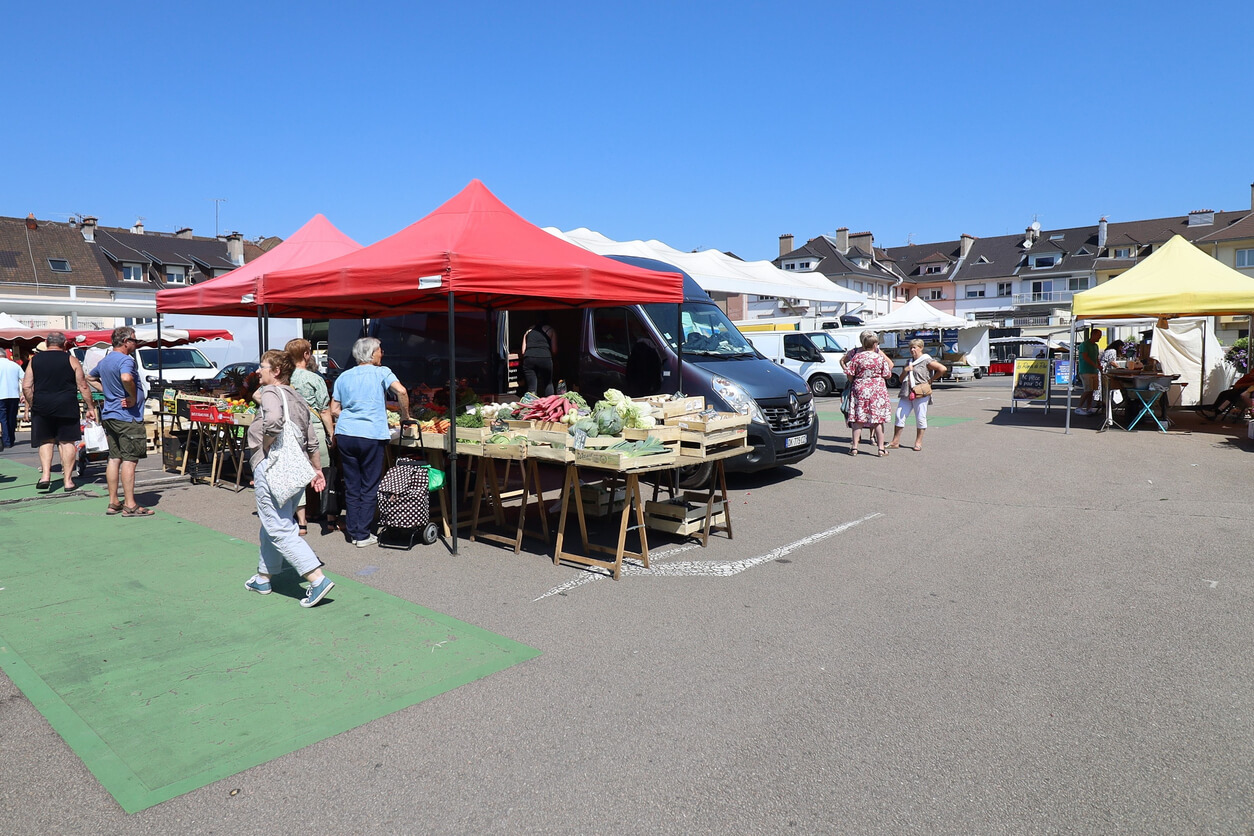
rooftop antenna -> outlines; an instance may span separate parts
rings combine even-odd
[[[913,246],[913,233],[908,233],[906,245],[909,246]]]
[[[212,200],[215,204],[215,238],[219,236],[220,233],[219,228],[219,211],[220,203],[228,201],[226,198],[213,198]]]

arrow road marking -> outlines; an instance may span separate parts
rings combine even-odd
[[[657,577],[689,577],[696,576],[719,577],[730,577],[744,571],[782,558],[796,550],[844,532],[864,522],[883,516],[882,512],[875,512],[864,517],[803,538],[755,557],[734,561],[689,561],[656,564],[649,570],[637,564],[623,564],[622,576]],[[570,581],[551,589],[537,598],[533,602],[564,592],[582,585],[607,578],[606,574],[586,572]],[[650,557],[664,557],[699,546],[691,545],[656,553]]]

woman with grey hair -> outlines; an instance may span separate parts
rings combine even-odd
[[[390,369],[381,364],[383,352],[378,339],[365,336],[354,343],[352,355],[358,365],[344,372],[335,380],[330,409],[334,425],[334,443],[339,451],[345,488],[346,528],[349,538],[356,547],[363,548],[379,542],[369,530],[374,518],[377,488],[382,474],[385,447],[390,437],[386,407],[386,393],[389,389],[397,395],[402,421],[409,421],[409,407],[407,391]]]
[[[889,448],[898,449],[907,418],[913,413],[916,419],[916,437],[912,450],[921,451],[923,439],[927,426],[927,411],[932,399],[930,394],[920,394],[914,390],[926,383],[928,388],[944,376],[947,368],[924,352],[925,343],[920,339],[912,339],[909,344],[911,359],[901,377],[902,382],[896,414],[894,434]]]
[[[31,356],[22,385],[31,424],[31,445],[39,450],[41,474],[37,484],[38,490],[49,490],[51,483],[51,470],[54,448],[59,446],[64,490],[73,491],[77,486],[73,479],[77,443],[82,437],[79,402],[76,393],[82,395],[85,416],[95,422],[96,417],[91,390],[79,361],[66,350],[66,336],[57,330],[46,335],[44,349]]]
[[[893,367],[891,359],[880,349],[878,336],[873,330],[865,330],[860,335],[861,349],[849,353],[841,360],[851,384],[850,408],[847,415],[847,423],[851,430],[850,455],[857,455],[862,429],[869,429],[881,457],[887,455],[883,440],[883,425],[890,419],[891,405],[884,380],[891,376]]]

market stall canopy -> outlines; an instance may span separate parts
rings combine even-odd
[[[162,328],[160,332],[160,346],[169,347],[217,339],[233,340],[232,331],[219,329],[184,329]],[[64,332],[73,343],[79,346],[100,344],[111,345],[113,329],[84,331],[66,330]],[[140,346],[152,347],[158,344],[156,326],[135,326],[135,337]]]
[[[37,344],[42,341],[50,329],[38,329],[29,327],[5,313],[0,312],[0,345],[7,346],[18,345],[29,347]]]
[[[1254,311],[1254,279],[1226,266],[1179,235],[1175,235],[1164,245],[1141,262],[1117,277],[1095,287],[1075,294],[1072,300],[1072,318],[1080,320],[1138,317],[1170,318],[1188,316],[1244,315]]]
[[[916,296],[901,307],[883,316],[864,323],[865,328],[878,331],[891,331],[940,328],[960,329],[975,327],[986,327],[986,323],[976,323],[942,312]]]
[[[809,301],[861,305],[867,303],[867,296],[835,284],[820,273],[783,271],[768,261],[743,261],[716,250],[706,250],[695,253],[680,251],[654,239],[647,241],[616,241],[585,227],[563,232],[553,227],[546,227],[545,232],[601,255],[635,255],[654,259],[671,264],[685,271],[708,293],[749,294],[778,298],[794,298]]]
[[[260,294],[271,315],[348,318],[444,310],[451,291],[459,308],[540,309],[562,307],[588,307],[657,302],[680,303],[684,293],[681,273],[653,271],[616,262],[556,238],[517,215],[476,179],[463,190],[430,214],[392,236],[360,250],[312,267],[264,273]]]
[[[157,293],[157,311],[163,314],[178,313],[231,316],[255,316],[259,305],[257,287],[260,279],[266,272],[310,266],[361,249],[360,245],[340,231],[323,214],[317,214],[282,243],[250,262],[221,276],[184,288],[162,290]]]

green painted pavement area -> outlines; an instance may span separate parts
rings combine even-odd
[[[19,463],[0,459],[0,503],[31,499],[48,495],[64,495],[63,480],[60,471],[55,469],[52,474],[51,488],[48,492],[35,489],[39,476],[39,470]]]
[[[297,603],[303,592],[295,575],[276,577],[274,594],[262,597],[242,587],[257,564],[257,547],[165,513],[139,520],[104,516],[107,499],[65,498],[0,506],[0,665],[126,811],[136,812],[539,655],[540,651],[333,574],[336,586],[318,607],[303,610]],[[240,520],[241,527],[256,525],[251,517]]]

